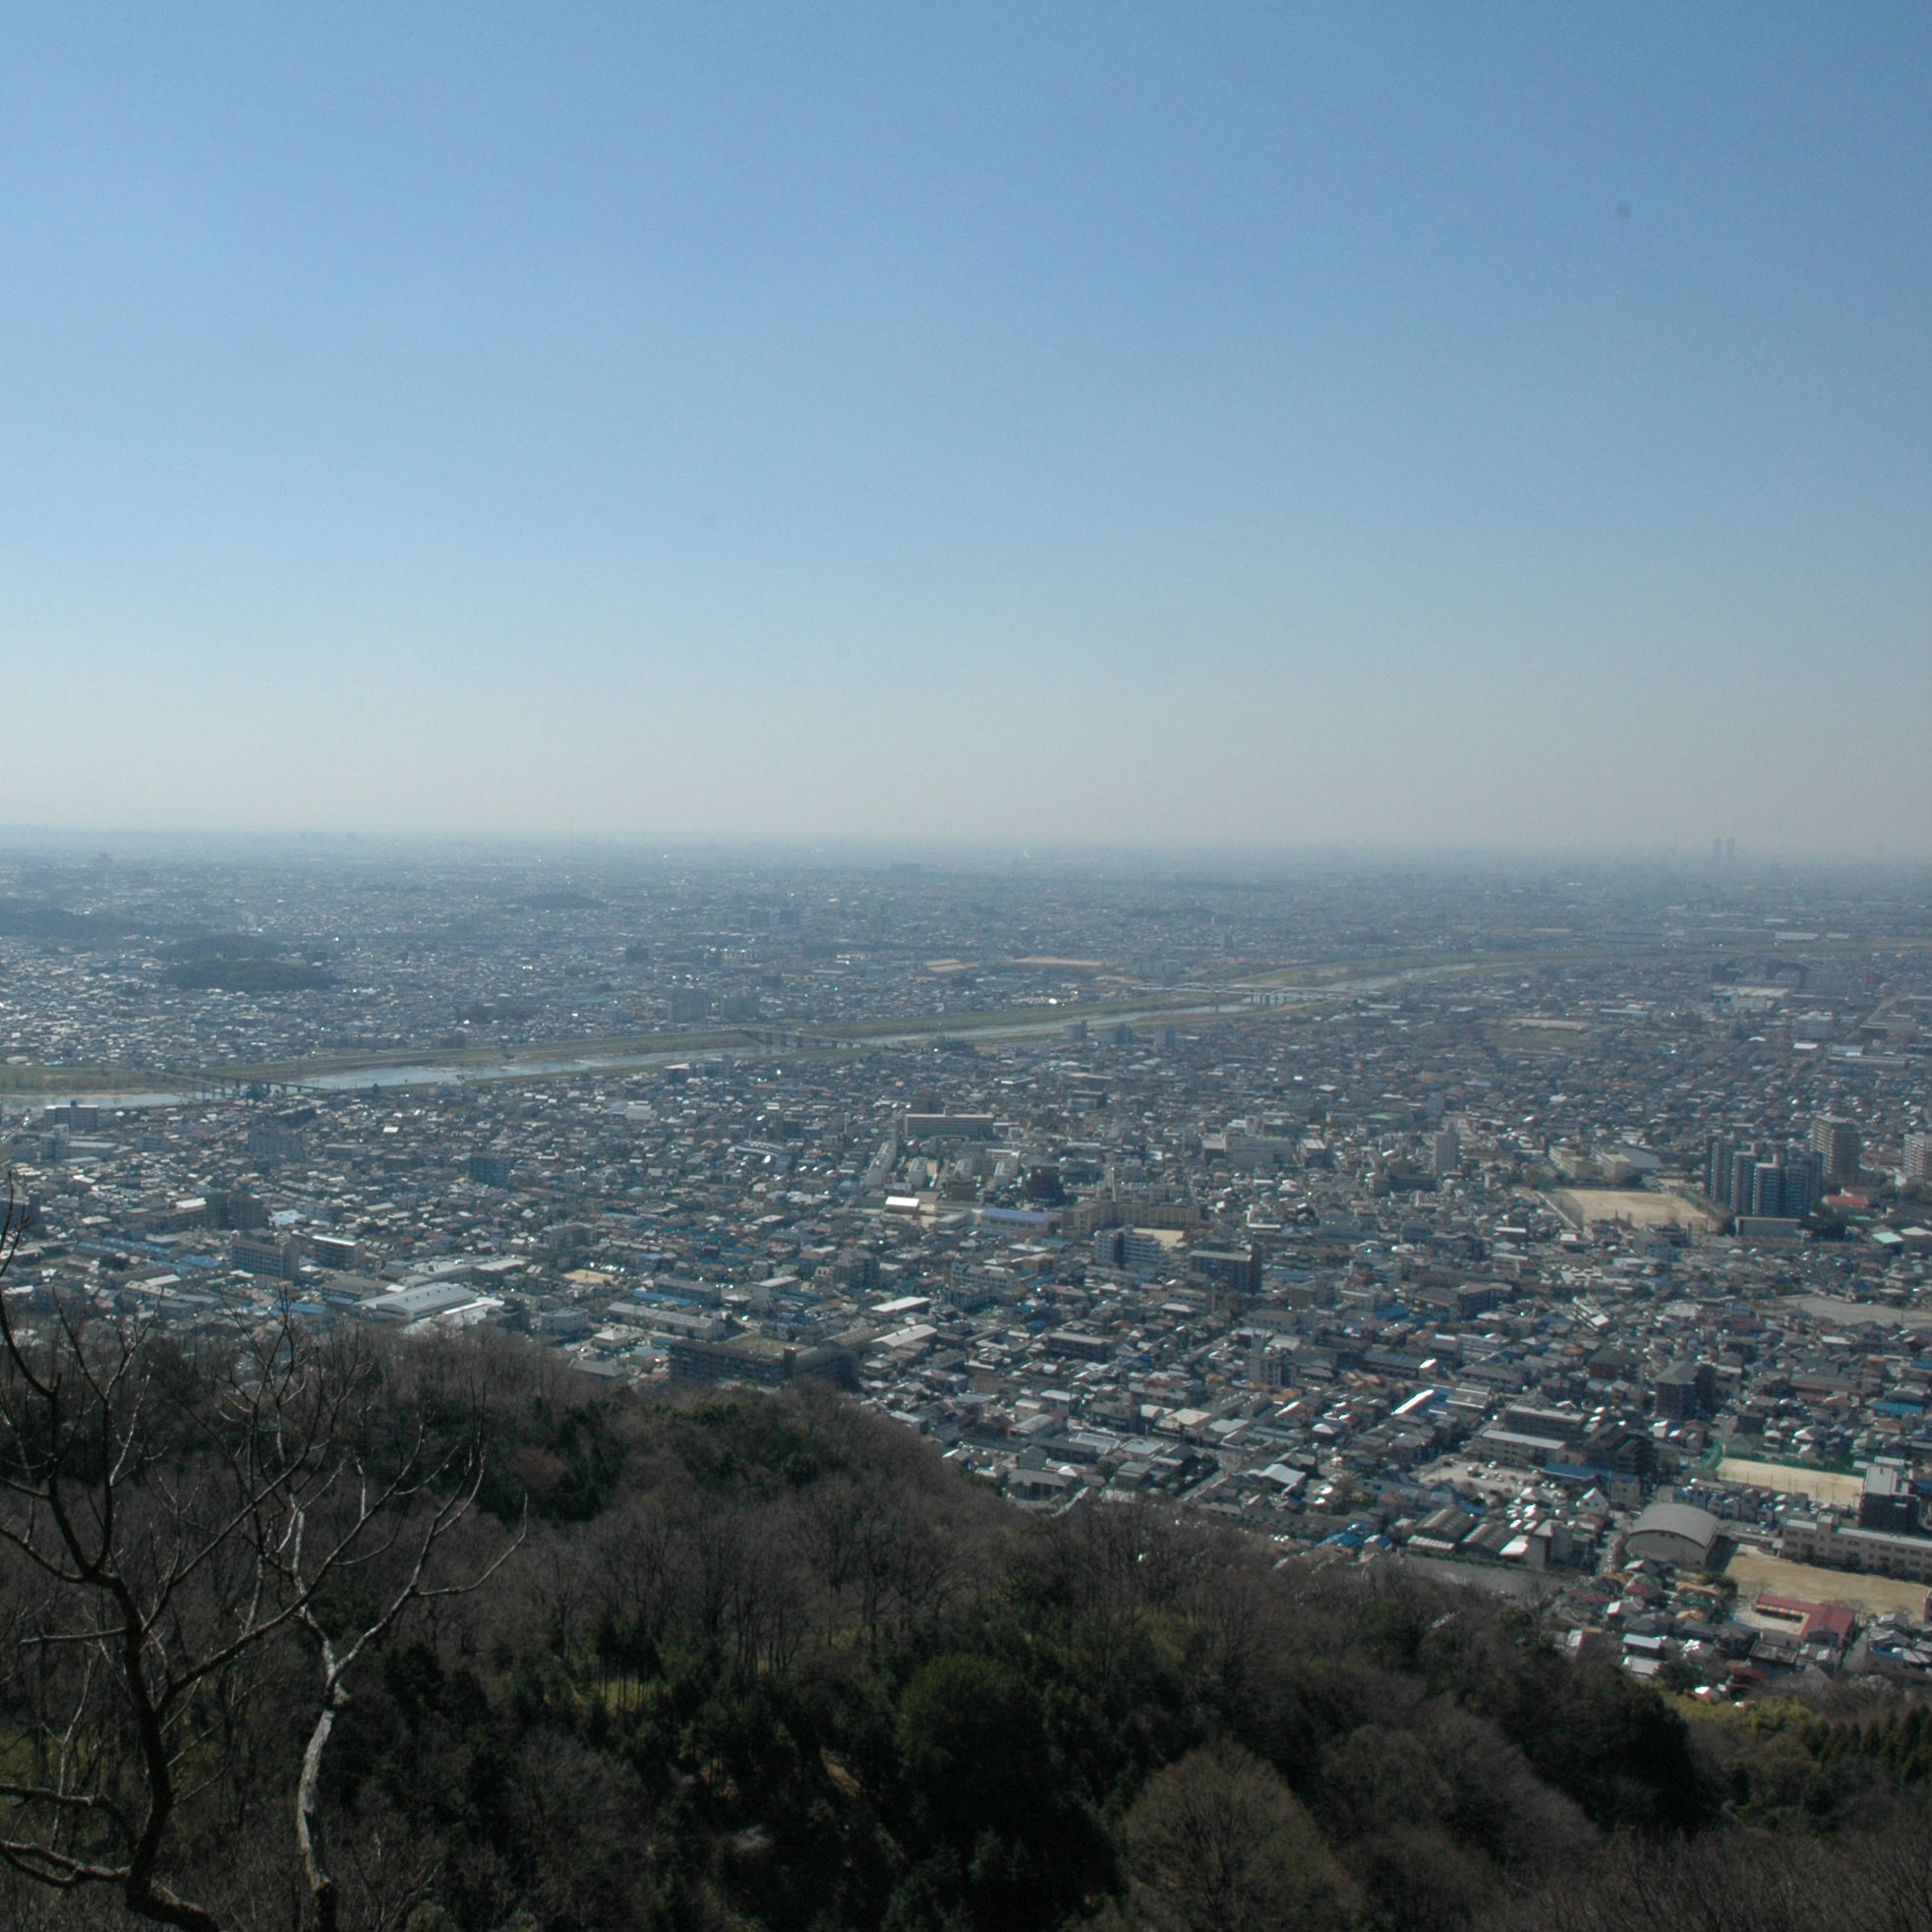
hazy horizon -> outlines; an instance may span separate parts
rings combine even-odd
[[[1256,878],[1343,867],[1358,873],[1482,871],[1509,874],[1569,867],[1592,877],[1651,871],[1696,875],[1708,885],[1900,875],[1921,886],[1932,875],[1926,854],[1903,848],[1831,852],[1747,848],[1715,853],[1709,847],[1382,843],[1240,844],[1223,841],[887,840],[858,837],[648,836],[354,830],[0,825],[0,866],[65,865],[75,877],[106,865],[224,860],[442,860],[556,868],[668,864],[699,868],[866,869],[904,872],[1161,873],[1180,879],[1206,877],[1214,868],[1242,870]]]
[[[10,322],[0,367],[0,614],[15,729],[0,783],[0,838],[180,835],[966,849],[1704,854],[1723,837],[1753,860],[1932,855],[1932,18],[1911,9],[1425,8],[1033,11],[491,9],[456,16],[80,7],[0,22],[0,281]]]

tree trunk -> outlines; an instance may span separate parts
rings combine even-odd
[[[323,1827],[320,1807],[320,1778],[323,1755],[338,1709],[346,1699],[339,1682],[329,1682],[320,1714],[305,1751],[297,1792],[296,1829],[306,1877],[315,1910],[316,1932],[338,1932],[338,1895],[327,1865]]]

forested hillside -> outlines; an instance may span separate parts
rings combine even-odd
[[[1605,1663],[1568,1661],[1519,1612],[1375,1569],[1280,1561],[1265,1541],[1180,1527],[1153,1507],[1101,1507],[1050,1522],[1024,1519],[899,1426],[835,1396],[735,1394],[659,1402],[608,1391],[502,1338],[431,1345],[311,1340],[289,1330],[242,1354],[143,1343],[114,1359],[29,1336],[8,1372],[4,1824],[10,1923],[54,1928],[122,1924],[159,1765],[168,1786],[143,1913],[181,1926],[390,1928],[434,1932],[637,1927],[986,1932],[1052,1928],[1840,1927],[1851,1932],[1932,1924],[1932,1722],[1913,1704],[1688,1713]],[[312,1766],[308,1858],[295,1828],[305,1750]],[[88,1575],[87,1551],[113,1548],[120,1587]],[[140,1610],[142,1686],[130,1690],[129,1605]],[[144,1696],[167,1750],[143,1754]],[[290,1560],[291,1539],[340,1561]]]

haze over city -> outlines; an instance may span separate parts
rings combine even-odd
[[[0,27],[1,616],[13,729],[0,785],[0,824],[88,829],[1259,847],[1544,847],[1921,855],[1930,848],[1932,133],[1923,111],[1930,27],[1922,8],[869,8],[12,9]]]

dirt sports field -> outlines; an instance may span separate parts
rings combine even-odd
[[[1555,1210],[1579,1229],[1594,1221],[1619,1222],[1633,1227],[1681,1226],[1694,1232],[1708,1231],[1714,1224],[1709,1214],[1678,1195],[1636,1190],[1568,1188],[1552,1191],[1548,1198]]]
[[[1816,1604],[1846,1606],[1872,1616],[1897,1609],[1916,1618],[1924,1615],[1928,1592],[1924,1584],[1865,1575],[1793,1562],[1748,1551],[1737,1551],[1725,1571],[1737,1585],[1740,1599],[1754,1600],[1764,1593]]]
[[[1721,1463],[1717,1473],[1723,1482],[1792,1494],[1802,1494],[1821,1504],[1835,1507],[1856,1509],[1862,1493],[1861,1477],[1814,1469],[1794,1468],[1783,1464],[1727,1457]]]

